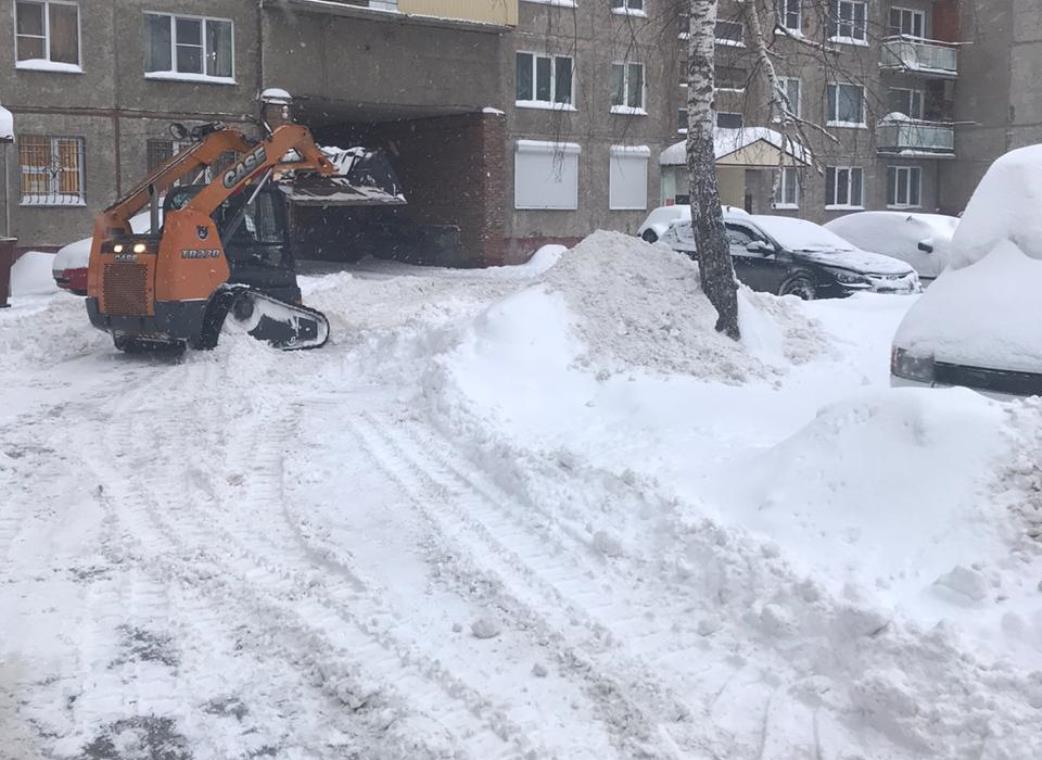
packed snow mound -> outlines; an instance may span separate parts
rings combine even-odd
[[[924,297],[915,304],[901,324],[894,339],[894,345],[919,356],[932,356],[939,361],[1013,371],[1038,372],[1042,364],[1042,334],[1039,329],[1042,319],[1042,261],[1031,258],[1011,240],[997,242],[990,255],[962,268],[952,267],[936,280]]]
[[[801,363],[823,351],[825,342],[819,325],[804,315],[798,302],[756,294],[744,288],[740,290],[740,324],[746,339],[738,344],[715,330],[717,313],[701,290],[698,266],[687,257],[660,246],[649,245],[638,238],[614,232],[597,231],[561,257],[542,279],[544,286],[563,296],[575,318],[574,327],[586,348],[580,360],[616,371],[634,367],[736,383],[783,372],[788,362]]]
[[[11,296],[41,295],[56,292],[57,288],[52,273],[52,264],[55,254],[33,251],[29,251],[22,255],[15,263],[11,271]]]
[[[1008,513],[980,496],[999,464],[1009,456],[1003,407],[970,391],[954,389],[929,393],[907,389],[874,391],[825,407],[804,429],[780,443],[735,464],[722,473],[716,488],[722,519],[762,533],[799,556],[840,590],[844,583],[871,579],[879,589],[891,589],[894,602],[907,601],[960,561],[975,562],[990,540],[993,557],[1005,554],[1005,536],[999,535],[1004,524],[1014,533]],[[850,551],[861,558],[856,578],[850,575]]]
[[[957,228],[953,239],[950,263],[952,270],[969,266],[991,253],[1000,242],[1008,240],[1022,250],[1025,255],[1035,259],[1042,259],[1042,214],[1038,213],[1042,205],[1042,145],[1035,145],[1012,151],[997,159],[991,166],[976,188]]]

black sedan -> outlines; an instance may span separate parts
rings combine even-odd
[[[909,265],[892,257],[863,251],[821,226],[805,220],[779,216],[725,214],[724,220],[736,275],[739,280],[754,290],[770,292],[779,295],[795,295],[806,300],[823,297],[842,297],[855,292],[914,293],[920,290],[918,276]],[[698,259],[690,221],[677,221],[660,238],[662,243]]]

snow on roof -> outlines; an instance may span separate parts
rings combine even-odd
[[[798,161],[805,162],[810,160],[810,153],[804,146],[774,130],[763,127],[746,127],[738,129],[716,128],[714,136],[715,159],[719,160],[759,141],[763,141],[778,149],[787,153]],[[681,141],[672,145],[660,154],[660,164],[665,166],[686,165],[686,141]]]
[[[950,264],[952,270],[968,266],[984,258],[1003,241],[1012,241],[1027,257],[1042,260],[1042,214],[1038,213],[1042,205],[1042,145],[1035,145],[1009,152],[995,161],[980,182],[972,196],[953,237]]]
[[[13,122],[13,116],[9,110],[0,105],[0,141],[12,141],[14,137]]]

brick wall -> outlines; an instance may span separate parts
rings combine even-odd
[[[504,228],[506,195],[504,166],[505,116],[493,112],[417,119],[378,125],[375,131],[383,142],[390,142],[392,159],[407,195],[411,220],[421,224],[454,225],[460,228],[460,252],[453,260],[430,262],[451,266],[482,266],[502,264],[505,260]]]

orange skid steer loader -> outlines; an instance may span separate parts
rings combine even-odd
[[[273,180],[287,174],[331,177],[337,171],[303,125],[281,125],[263,140],[254,141],[218,122],[191,129],[194,143],[151,173],[139,185],[105,211],[96,220],[88,271],[87,310],[92,325],[111,334],[118,349],[131,352],[164,348],[213,348],[229,314],[253,337],[285,350],[322,347],[330,329],[324,314],[302,306],[290,245],[287,203]],[[135,235],[129,219],[147,205],[151,209],[150,231]],[[231,153],[237,160],[221,172],[211,170]],[[209,168],[213,175],[207,183],[186,184]],[[182,126],[175,125],[181,136],[189,134]]]

